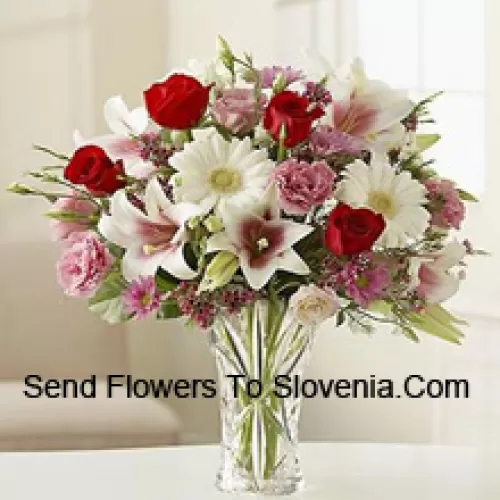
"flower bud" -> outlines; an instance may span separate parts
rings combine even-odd
[[[221,251],[214,257],[206,269],[205,274],[199,288],[200,291],[213,291],[229,283],[239,267],[239,260],[237,256],[230,252],[226,251]]]
[[[204,223],[205,228],[211,233],[217,233],[221,231],[224,227],[222,220],[214,215],[210,215],[209,217],[205,219],[203,225]]]

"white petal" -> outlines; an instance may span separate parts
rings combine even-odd
[[[431,266],[436,269],[447,270],[458,265],[465,256],[467,252],[466,247],[455,239],[446,246],[441,252],[439,256]]]
[[[198,275],[197,271],[192,270],[185,261],[183,251],[183,246],[179,246],[174,252],[170,251],[163,253],[163,259],[161,262],[160,266],[169,273],[174,276],[182,280],[187,280],[192,279]]]
[[[156,170],[156,168],[151,162],[138,159],[132,160],[124,160],[124,168],[127,175],[134,177],[138,179],[146,179],[153,174]]]
[[[284,228],[284,240],[280,251],[291,248],[290,247],[294,244],[312,232],[315,229],[311,226],[282,219],[284,220],[280,220],[278,224]]]
[[[172,219],[171,209],[173,204],[171,202],[167,197],[157,179],[153,178],[149,182],[146,188],[144,200],[147,214],[152,219],[158,222],[163,220],[162,214]]]
[[[145,255],[142,250],[142,247],[137,246],[137,247],[128,248],[122,260],[122,272],[124,277],[129,281],[135,280],[142,276],[146,277],[149,276],[154,276],[164,257],[163,252],[154,253],[150,255]]]
[[[74,143],[76,148],[79,148],[88,143],[83,136],[79,130],[74,130],[73,137],[73,141]]]
[[[440,303],[445,301],[450,298],[458,292],[460,280],[453,275],[446,273],[439,273],[439,282],[431,288],[426,291],[426,297],[429,302],[434,303]]]
[[[138,108],[130,112],[121,96],[113,96],[105,103],[104,110],[104,116],[109,128],[114,134],[122,136],[128,136],[132,134],[137,135],[143,132],[147,128],[148,122],[147,112],[146,112],[145,108]]]
[[[240,263],[242,271],[247,280],[250,287],[254,290],[259,290],[265,286],[272,276],[276,270],[274,263],[274,258],[267,266],[259,268],[253,268],[249,266],[248,259],[244,256],[240,254]]]
[[[288,250],[276,258],[276,267],[283,270],[299,275],[306,275],[310,273],[310,270],[306,263],[304,262],[296,252],[292,250]]]
[[[135,237],[122,231],[116,223],[116,220],[113,216],[103,215],[100,220],[98,226],[98,230],[101,235],[108,240],[113,243],[121,247],[126,248],[134,241]]]
[[[121,231],[132,236],[137,233],[137,224],[142,222],[145,223],[150,222],[147,216],[128,201],[125,191],[117,191],[112,197],[110,201],[110,211],[111,215],[115,220],[115,224],[118,225]]]
[[[216,251],[227,251],[236,254],[238,253],[235,247],[228,237],[227,233],[221,232],[222,233],[217,233],[213,235],[208,239],[207,244],[206,253],[212,253]]]

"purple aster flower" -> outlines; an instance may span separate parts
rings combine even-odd
[[[328,125],[319,125],[312,133],[310,137],[310,147],[312,152],[317,155],[326,156],[337,153],[351,154],[356,155],[362,151],[364,143],[359,139]]]
[[[280,66],[274,66],[270,67],[265,67],[260,70],[260,76],[261,84],[263,88],[272,88],[274,82],[277,77],[281,74],[285,80],[287,86],[291,84],[304,78],[304,73],[300,70],[296,70],[288,66],[284,67]]]
[[[140,276],[137,280],[132,281],[127,289],[122,294],[121,298],[124,309],[127,314],[133,315],[135,319],[142,319],[158,309],[160,304],[161,296],[160,292],[157,290],[154,278],[153,276],[145,277]]]
[[[390,273],[388,267],[382,263],[372,260],[369,254],[359,256],[355,259],[347,264],[342,270],[339,277],[345,288],[347,294],[359,305],[364,308],[368,307],[370,303],[382,297],[384,292],[390,283]]]

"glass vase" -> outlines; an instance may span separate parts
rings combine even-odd
[[[217,488],[227,492],[249,492],[273,495],[291,494],[304,484],[298,458],[298,429],[301,400],[299,394],[293,394],[293,382],[296,377],[301,377],[311,351],[314,329],[297,323],[284,301],[277,300],[260,300],[244,308],[238,315],[218,314],[210,335],[211,349],[215,356],[219,379],[221,431],[221,462],[216,481]]]

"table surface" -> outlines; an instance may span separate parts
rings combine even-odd
[[[257,499],[254,495],[242,496],[219,493],[214,486],[214,478],[219,458],[218,446],[182,446],[166,449],[72,452],[40,453],[0,453],[0,498],[7,500],[228,500],[239,498]],[[500,500],[500,454],[492,450],[488,451],[474,448],[411,445],[338,443],[309,443],[301,445],[302,466],[307,484],[304,490],[291,496],[295,500]]]

